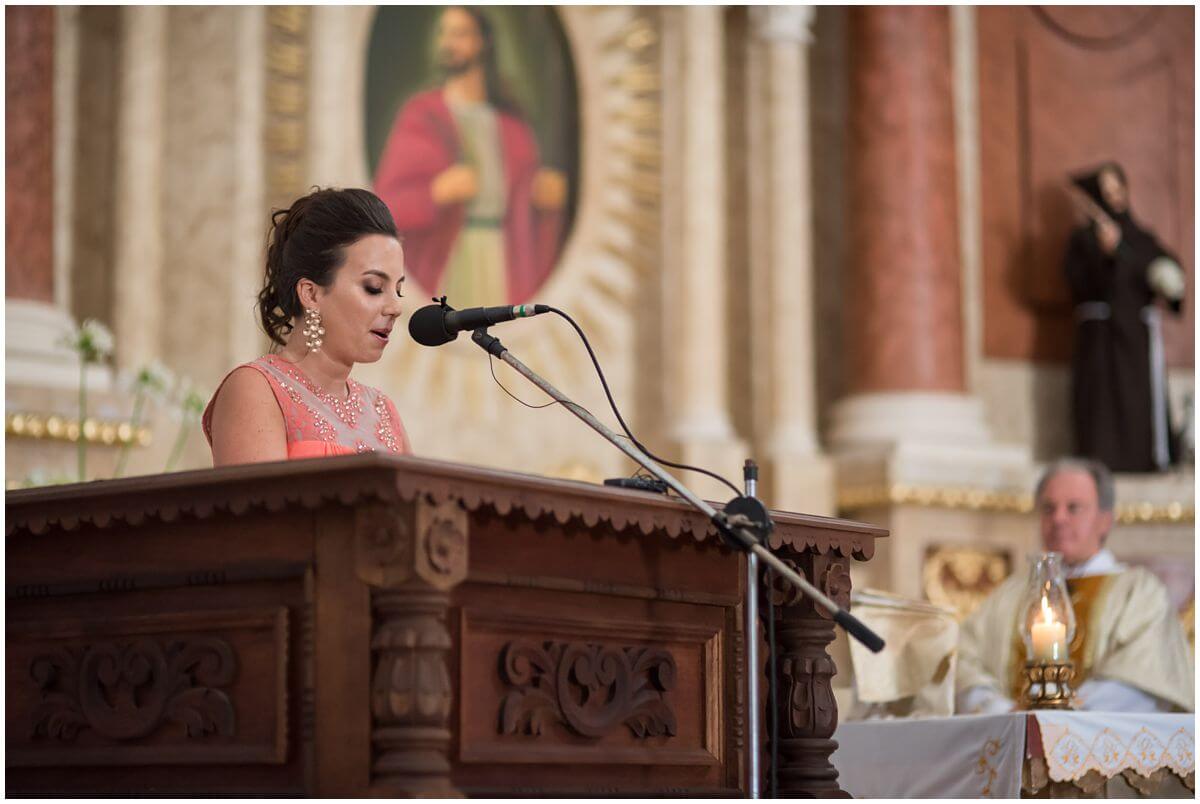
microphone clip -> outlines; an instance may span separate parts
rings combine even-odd
[[[498,358],[502,358],[503,353],[507,350],[500,340],[489,333],[486,327],[481,327],[474,330],[472,337],[473,341],[491,355]]]
[[[773,524],[768,510],[762,502],[755,497],[739,496],[728,503],[723,510],[726,523],[730,528],[743,528],[753,533],[756,541],[765,546],[769,544],[769,536],[773,529]],[[726,533],[721,533],[727,544],[735,549],[746,550],[746,546]]]

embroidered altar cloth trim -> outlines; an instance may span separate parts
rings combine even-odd
[[[1145,778],[1164,768],[1186,781],[1195,769],[1194,744],[1195,718],[1194,714],[1147,713],[1129,714],[1072,711],[1066,712],[1047,711],[931,718],[912,718],[842,722],[832,737],[840,744],[830,759],[840,772],[839,785],[856,798],[1019,798],[1028,759],[1045,760],[1049,781],[1076,783],[1092,769],[1108,780],[1130,769]]]
[[[1194,714],[1130,714],[1095,712],[1045,712],[1033,713],[1041,732],[1041,743],[1050,779],[1054,781],[1076,781],[1093,769],[1108,779],[1125,770],[1132,770],[1146,777],[1166,767],[1182,778],[1195,771]]]

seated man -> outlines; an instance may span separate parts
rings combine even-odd
[[[1038,483],[1035,496],[1045,551],[1061,552],[1077,623],[1076,634],[1068,649],[1075,666],[1076,706],[1085,710],[1139,712],[1195,710],[1191,651],[1163,584],[1146,569],[1123,567],[1103,544],[1114,520],[1114,493],[1112,476],[1104,465],[1094,461],[1062,460],[1049,466]],[[1017,627],[1028,579],[1023,567],[1007,578],[963,624],[960,632],[956,703],[957,714],[999,713],[1014,710],[1026,655]]]

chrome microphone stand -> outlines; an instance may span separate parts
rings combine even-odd
[[[745,634],[747,673],[747,691],[749,763],[749,797],[753,799],[761,798],[762,773],[761,769],[760,680],[760,671],[758,644],[758,592],[759,564],[757,555],[751,552],[747,554],[747,585],[745,601]],[[755,498],[757,489],[757,464],[747,459],[744,469],[745,497]]]

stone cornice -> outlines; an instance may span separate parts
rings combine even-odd
[[[870,508],[902,505],[933,508],[958,509],[996,513],[1033,513],[1033,496],[1026,492],[1003,491],[966,487],[912,485],[908,484],[893,484],[889,486],[865,486],[841,489],[838,494],[838,510],[849,512]],[[1118,504],[1116,508],[1116,520],[1118,525],[1145,524],[1190,524],[1195,522],[1194,504],[1176,501],[1164,502],[1137,501]]]

